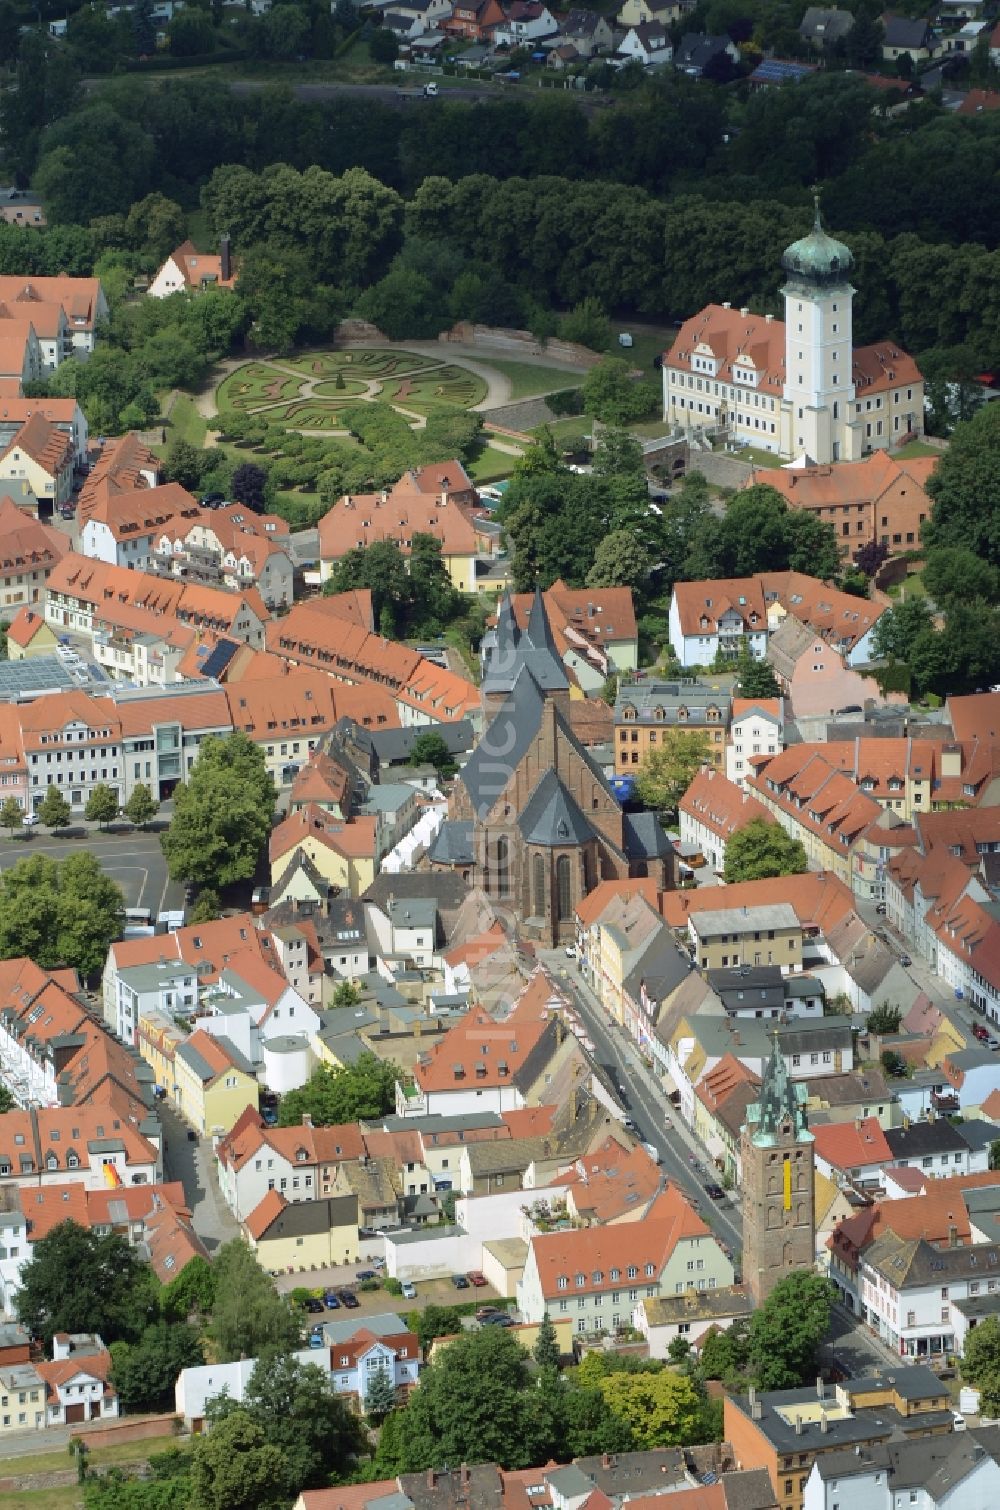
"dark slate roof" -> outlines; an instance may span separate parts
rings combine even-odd
[[[659,858],[670,853],[672,847],[664,829],[657,815],[651,812],[632,813],[623,814],[623,830],[624,848],[630,858]]]
[[[703,69],[709,61],[731,45],[731,39],[726,35],[713,36],[702,34],[686,34],[682,37],[680,45],[675,52],[673,63],[678,67]]]
[[[543,774],[518,818],[518,823],[526,843],[553,847],[564,844],[583,844],[594,837],[594,829],[554,770],[549,769]]]
[[[435,864],[455,865],[470,864],[474,863],[473,833],[475,824],[470,820],[445,820],[441,825],[428,851],[428,860]]]
[[[538,731],[543,711],[543,699],[537,685],[528,671],[522,668],[516,676],[510,693],[487,728],[459,776],[468,791],[475,812],[485,815],[501,795],[513,772],[529,748]]]
[[[960,1152],[967,1147],[957,1128],[942,1118],[937,1118],[933,1121],[912,1122],[909,1127],[886,1130],[885,1136],[893,1155],[894,1159],[921,1157],[937,1153]]]
[[[426,898],[436,901],[439,915],[456,913],[471,890],[462,878],[448,871],[425,872],[380,873],[363,895],[362,900],[374,902],[384,909],[391,900],[400,900]]]
[[[930,32],[930,28],[925,18],[911,19],[902,16],[888,15],[884,17],[885,34],[884,45],[888,47],[921,49],[927,45]]]
[[[648,996],[660,1003],[687,978],[693,967],[690,957],[676,945],[669,930],[665,928],[654,934],[636,966],[625,979],[624,985],[634,1000],[640,986],[644,986]]]
[[[356,1225],[358,1218],[358,1197],[353,1193],[345,1196],[329,1197],[318,1200],[291,1203],[275,1218],[262,1235],[267,1240],[326,1233],[338,1227]]]
[[[985,1149],[989,1149],[993,1142],[1000,1140],[1000,1127],[980,1119],[963,1121],[955,1129],[961,1138],[973,1152]]]
[[[427,726],[413,726],[405,728],[369,731],[369,741],[381,762],[399,763],[408,760],[417,739],[429,731]],[[459,755],[471,750],[475,742],[475,734],[472,724],[468,719],[450,723],[441,723],[434,725],[432,732],[442,739],[451,755]]]
[[[486,694],[512,691],[522,669],[529,670],[538,688],[544,691],[568,690],[569,683],[554,640],[540,589],[536,589],[526,628],[522,633],[516,624],[509,595],[505,595],[498,610],[498,619],[482,681],[482,689]]]

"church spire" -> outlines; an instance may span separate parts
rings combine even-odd
[[[777,1031],[772,1034],[771,1052],[765,1065],[758,1103],[748,1109],[748,1120],[754,1123],[753,1138],[757,1144],[776,1138],[783,1123],[790,1122],[793,1133],[806,1132],[806,1115],[799,1099],[798,1088],[789,1077],[786,1062],[780,1048]]]

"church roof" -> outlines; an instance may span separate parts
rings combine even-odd
[[[656,814],[651,812],[623,814],[623,830],[625,849],[630,859],[661,857],[672,852],[672,846]]]
[[[797,1139],[813,1140],[806,1126],[806,1114],[802,1104],[807,1096],[806,1087],[791,1080],[777,1032],[772,1035],[771,1054],[765,1065],[762,1083],[757,1103],[749,1106],[747,1112],[747,1122],[754,1125],[753,1141],[761,1147],[774,1142],[780,1124],[787,1118],[791,1120]]]
[[[530,673],[523,666],[518,672],[508,695],[457,777],[465,786],[477,815],[484,817],[502,793],[511,775],[530,746],[539,728],[544,704],[542,696]]]
[[[526,843],[552,847],[585,843],[594,837],[594,830],[574,799],[558,776],[550,769],[543,774],[518,819],[519,825]]]
[[[498,608],[496,641],[489,657],[482,683],[483,693],[507,692],[512,688],[520,670],[527,667],[538,687],[544,692],[566,690],[570,686],[552,634],[541,590],[536,588],[526,628],[523,632],[518,628],[509,594],[505,594]]]

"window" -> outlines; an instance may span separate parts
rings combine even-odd
[[[544,918],[546,910],[545,903],[545,861],[541,855],[535,855],[532,862],[533,872],[533,891],[532,904],[534,916]]]
[[[560,921],[568,920],[572,914],[571,880],[570,861],[568,856],[564,855],[557,860],[557,885],[558,917]]]

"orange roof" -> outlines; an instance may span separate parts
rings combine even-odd
[[[48,592],[63,594],[88,605],[103,618],[113,620],[118,603],[150,608],[160,613],[200,627],[231,630],[242,609],[247,607],[263,625],[270,619],[269,612],[255,587],[236,592],[173,580],[91,559],[71,551],[54,570],[48,582]]]
[[[66,1384],[81,1375],[102,1381],[106,1387],[106,1392],[114,1393],[108,1382],[112,1361],[110,1353],[104,1350],[92,1353],[74,1354],[66,1358],[36,1364],[35,1369],[47,1386],[47,1395],[50,1401],[57,1398],[58,1387]]]
[[[217,1038],[203,1029],[198,1028],[184,1041],[184,1045],[194,1050],[206,1063],[212,1080],[232,1069],[245,1070],[242,1063],[227,1046],[225,1039]]]
[[[661,1183],[659,1168],[640,1145],[627,1152],[614,1137],[609,1137],[596,1149],[577,1160],[570,1174],[562,1176],[562,1182],[572,1189],[574,1204],[578,1212],[601,1223],[611,1223],[634,1215],[645,1207],[658,1193]]]
[[[693,370],[692,358],[696,352],[713,356],[718,364],[716,375],[720,381],[733,383],[736,371],[756,373],[756,389],[781,397],[785,378],[785,323],[716,304],[710,304],[683,324],[672,347],[663,357],[664,367],[685,372]]]
[[[27,571],[47,572],[69,551],[69,541],[65,534],[44,524],[20,509],[9,496],[1,496],[0,501],[0,580]]]
[[[545,1135],[551,1132],[557,1108],[553,1106],[535,1106],[502,1112],[500,1115],[512,1138],[522,1138]],[[470,1137],[491,1131],[489,1129],[470,1129],[464,1133],[464,1141],[469,1141]]]
[[[955,113],[960,116],[970,116],[993,111],[1000,110],[1000,92],[976,88],[968,91]],[[994,43],[991,35],[991,45],[995,46],[1000,44]]]
[[[341,1486],[331,1489],[303,1490],[298,1498],[303,1510],[366,1510],[380,1499],[398,1493],[398,1482],[394,1479],[351,1486]]]
[[[418,1061],[413,1071],[415,1081],[423,1092],[478,1089],[511,1083],[544,1032],[547,1023],[536,1017],[498,1023],[480,1007],[473,1009],[429,1049]],[[526,1004],[526,998],[522,995],[521,1004]]]
[[[702,768],[694,778],[678,804],[679,810],[698,822],[703,824],[723,840],[728,840],[733,833],[755,820],[760,819],[770,824],[774,821],[769,811],[757,800],[719,772],[712,769]]]
[[[544,594],[545,607],[561,659],[568,649],[579,648],[581,644],[603,646],[637,639],[637,629],[632,594],[630,588],[570,588],[560,578]],[[522,631],[526,629],[533,600],[533,594],[525,593],[512,597],[513,610],[517,624]]]
[[[289,801],[291,806],[306,802],[320,802],[331,801],[342,805],[350,795],[351,781],[349,772],[325,751],[315,750],[307,764],[299,769],[292,784]]]
[[[36,1187],[21,1188],[18,1199],[26,1222],[29,1241],[37,1241],[46,1236],[57,1226],[66,1221],[71,1221],[84,1228],[90,1227],[87,1189],[78,1181],[64,1184],[43,1184]]]
[[[0,456],[0,461],[16,451],[24,452],[49,474],[55,477],[74,465],[74,448],[70,436],[62,429],[55,427],[40,410],[34,412],[24,423]]]
[[[186,240],[171,254],[170,258],[183,276],[185,282],[189,288],[198,289],[208,283],[224,288],[231,288],[235,286],[237,275],[235,268],[231,265],[230,277],[226,278],[222,277],[222,260],[220,255],[204,254],[198,251],[191,240]]]
[[[855,909],[851,890],[832,873],[820,871],[792,876],[737,883],[722,887],[705,887],[697,890],[664,892],[660,899],[660,910],[665,920],[673,927],[685,927],[691,914],[708,909],[760,906],[783,902],[792,904],[801,927],[828,931]]]
[[[43,627],[47,627],[43,616],[25,605],[20,608],[8,627],[8,639],[12,639],[18,646],[27,647]]]
[[[167,531],[174,522],[179,529],[202,513],[197,500],[177,482],[169,482],[152,487],[139,487],[108,493],[97,499],[87,518],[108,527],[116,540],[147,534],[151,536],[161,529]]]
[[[256,739],[314,738],[332,727],[337,719],[335,704],[336,688],[330,677],[313,669],[297,669],[289,673],[227,686],[224,696],[227,700],[233,727]]]
[[[717,1111],[738,1088],[745,1086],[759,1087],[761,1080],[750,1068],[730,1052],[726,1052],[713,1068],[704,1075],[695,1090],[695,1094],[711,1113]]]
[[[767,624],[767,610],[761,578],[717,579],[674,583],[673,595],[677,605],[682,634],[689,636],[717,631],[720,620],[724,615],[734,613],[739,616],[746,632],[764,632]]]
[[[962,742],[985,739],[1000,739],[1000,693],[991,692],[948,697],[947,712],[956,739]]]
[[[377,851],[378,837],[378,820],[376,816],[360,815],[347,820],[313,804],[309,803],[290,815],[273,830],[269,842],[269,858],[272,864],[301,845],[308,838],[337,854],[353,858],[374,857]]]
[[[320,555],[323,560],[337,560],[352,549],[362,548],[382,540],[394,540],[406,554],[414,533],[430,534],[441,542],[444,556],[477,554],[477,538],[472,515],[467,505],[475,499],[474,487],[458,460],[409,471],[387,492],[343,496],[319,522]]]
[[[560,1277],[573,1286],[577,1273],[585,1274],[587,1289],[611,1290],[630,1277],[646,1278],[646,1267],[651,1266],[657,1279],[681,1239],[711,1237],[710,1230],[676,1186],[669,1184],[656,1199],[642,1222],[571,1230],[532,1237],[531,1242],[543,1294],[546,1299],[558,1297],[567,1287],[557,1284]],[[601,1280],[593,1280],[594,1273],[600,1273]],[[630,1267],[637,1273],[629,1276]]]
[[[290,1203],[277,1189],[269,1189],[260,1202],[247,1217],[244,1224],[248,1233],[255,1241],[259,1240],[271,1225]]]
[[[931,502],[924,491],[927,481],[937,465],[937,456],[903,459],[890,455],[886,450],[876,450],[863,460],[803,468],[775,468],[768,474],[768,483],[783,495],[790,506],[809,508],[832,507],[877,501],[895,482],[908,479],[915,485],[912,491],[915,504],[928,510]]]
[[[443,957],[453,969],[461,964],[474,965],[489,957],[507,944],[507,936],[501,923],[497,920],[487,931],[450,950],[446,951]]]
[[[617,880],[602,880],[577,904],[576,918],[584,928],[590,928],[598,921],[608,906],[616,899],[627,901],[639,896],[647,901],[651,907],[656,908],[658,903],[658,892],[655,878],[646,877]]]
[[[773,698],[734,698],[732,704],[732,722],[754,711],[759,711],[769,715],[780,722],[783,716],[783,699],[779,697]]]
[[[815,1125],[813,1131],[817,1156],[823,1159],[834,1168],[845,1171],[874,1164],[887,1164],[893,1162],[893,1155],[876,1117],[863,1119],[859,1129],[854,1122]]]
[[[0,301],[27,306],[24,314],[29,315],[34,304],[60,304],[74,328],[91,330],[97,317],[101,300],[100,280],[94,277],[44,276],[15,275],[0,276]]]

